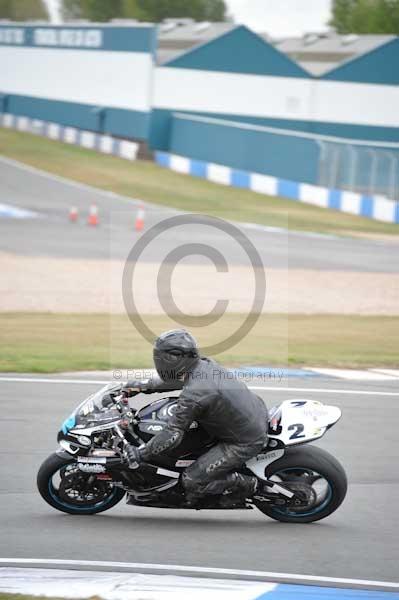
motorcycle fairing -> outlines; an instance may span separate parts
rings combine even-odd
[[[340,419],[342,413],[338,407],[326,405],[318,401],[302,399],[295,399],[282,402],[278,409],[278,413],[274,415],[269,426],[269,438],[279,440],[286,446],[304,443],[317,439],[323,436],[326,431]]]
[[[265,470],[269,464],[277,460],[283,456],[285,452],[284,448],[277,449],[271,450],[265,453],[260,454],[246,462],[247,468],[259,478],[267,481],[267,477],[265,475]]]

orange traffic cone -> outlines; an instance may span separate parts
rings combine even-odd
[[[70,222],[77,222],[78,220],[78,211],[77,207],[71,207],[69,214],[69,218]]]
[[[140,203],[137,213],[135,223],[135,230],[138,231],[142,231],[144,227],[144,220],[145,214],[144,205]]]
[[[87,225],[96,226],[99,224],[98,212],[98,209],[96,205],[92,204],[90,208]]]

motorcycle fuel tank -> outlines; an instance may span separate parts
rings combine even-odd
[[[139,410],[136,416],[139,420],[138,428],[142,439],[146,442],[165,428],[168,421],[173,415],[177,407],[178,397],[170,397],[157,400]],[[194,421],[191,425],[189,430],[185,435],[180,445],[169,453],[176,457],[192,455],[196,457],[203,453],[209,446],[213,444],[213,438]]]

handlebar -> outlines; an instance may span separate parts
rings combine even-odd
[[[122,404],[127,404],[127,398],[135,396],[141,392],[130,392],[129,394],[124,390],[122,388],[118,394],[106,394],[102,399],[102,407],[107,408],[113,404],[119,407],[121,401],[121,397],[126,400],[122,400]]]

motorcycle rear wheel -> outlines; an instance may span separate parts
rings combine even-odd
[[[297,508],[273,505],[269,502],[263,502],[254,498],[253,503],[261,512],[278,521],[290,523],[308,523],[317,521],[325,518],[334,512],[341,504],[346,496],[347,488],[347,479],[346,474],[342,466],[332,455],[318,447],[309,445],[301,447],[289,448],[281,459],[271,463],[265,470],[265,477],[288,486],[292,485],[293,491],[302,485],[312,485],[312,489],[323,482],[322,492],[316,494],[317,498],[309,508]]]
[[[62,512],[75,515],[85,515],[96,514],[107,510],[114,506],[121,501],[125,494],[125,490],[113,486],[107,482],[93,482],[92,488],[90,488],[89,478],[93,477],[88,474],[80,473],[76,473],[75,477],[77,486],[76,494],[76,498],[68,498],[66,487],[61,485],[57,486],[54,479],[59,476],[62,483],[62,477],[66,478],[68,468],[72,469],[69,478],[69,485],[68,490],[70,494],[74,492],[73,487],[74,477],[73,466],[75,461],[71,458],[63,457],[56,453],[53,453],[43,462],[38,472],[37,479],[37,485],[39,492],[44,500],[53,507]],[[85,493],[87,497],[87,501],[79,499],[79,492],[82,496],[82,489],[79,491],[79,488],[86,487]]]

